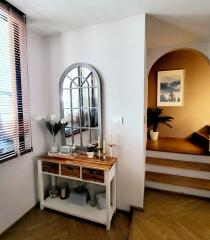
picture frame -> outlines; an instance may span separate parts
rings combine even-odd
[[[159,71],[158,70],[157,83],[157,106],[163,107],[167,107],[172,106],[179,107],[184,105],[184,82],[185,72],[184,68],[179,70]]]

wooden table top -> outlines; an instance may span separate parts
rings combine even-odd
[[[106,157],[106,158],[104,161],[101,157],[100,159],[96,157],[95,157],[91,159],[86,157],[88,156],[84,155],[76,155],[73,159],[70,155],[69,157],[67,156],[62,157],[58,156],[42,155],[38,157],[38,161],[39,160],[50,162],[58,163],[62,164],[79,166],[84,167],[101,170],[105,171],[109,171],[113,165],[117,160],[117,158]]]

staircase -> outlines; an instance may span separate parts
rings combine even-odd
[[[210,156],[205,156],[186,154],[178,154],[174,153],[153,151],[147,151],[146,164],[146,172],[145,177],[146,183],[146,187],[163,190],[177,192],[186,194],[191,195],[210,198]]]
[[[205,127],[196,132],[194,132],[191,138],[192,141],[196,144],[204,148],[208,152],[210,152],[210,125],[206,125]]]

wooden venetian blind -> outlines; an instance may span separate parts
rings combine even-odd
[[[30,115],[28,81],[27,63],[26,40],[26,32],[25,15],[20,12],[11,6],[4,2],[4,4],[0,3],[0,162],[31,151],[31,140]]]

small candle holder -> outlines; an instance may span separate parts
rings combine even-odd
[[[101,157],[101,147],[99,145],[97,149],[98,156],[99,160]]]
[[[104,152],[102,155],[102,161],[106,159],[106,154]]]
[[[113,144],[109,144],[110,150],[110,156],[112,159],[113,155]]]

